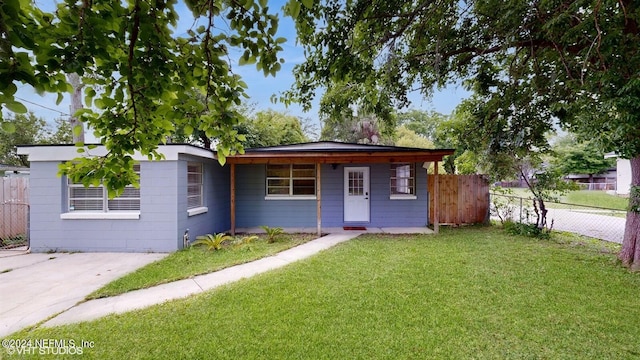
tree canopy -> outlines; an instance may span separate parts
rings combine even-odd
[[[313,97],[315,88],[329,88],[333,98],[344,97],[337,105],[354,103],[362,92],[379,108],[405,106],[409,91],[418,90],[429,97],[436,88],[463,80],[478,96],[473,115],[491,139],[486,141],[487,149],[504,150],[510,141],[516,151],[534,146],[548,146],[544,136],[556,123],[584,138],[589,138],[604,151],[614,151],[632,162],[632,192],[621,258],[624,263],[640,270],[640,3],[632,0],[570,0],[566,1],[476,0],[410,1],[388,0],[324,0],[302,10],[297,17],[298,36],[307,53],[307,61],[295,67],[296,83],[288,96],[306,103]],[[347,91],[354,87],[365,87],[366,91]]]
[[[14,97],[19,85],[28,84],[38,92],[58,93],[60,102],[63,93],[72,91],[64,75],[75,73],[81,76],[84,85],[83,92],[86,108],[76,114],[81,121],[89,125],[108,150],[105,157],[85,157],[61,166],[61,172],[87,184],[101,181],[113,192],[138,181],[132,167],[132,153],[138,151],[152,159],[161,157],[156,148],[180,125],[187,134],[197,130],[219,140],[217,150],[222,163],[228,154],[243,150],[234,127],[238,118],[233,108],[245,98],[246,85],[235,72],[230,57],[231,48],[241,52],[240,65],[251,64],[266,75],[276,75],[283,59],[277,58],[285,39],[276,37],[279,17],[265,1],[187,0],[181,5],[175,1],[135,0],[118,1],[104,0],[82,1],[61,1],[54,11],[45,11],[32,1],[5,0],[0,7],[0,104],[4,109],[18,113],[25,113],[27,108]],[[185,36],[177,36],[174,32],[178,24],[177,7],[184,5],[189,9],[195,21]],[[189,90],[194,88],[204,95],[204,103],[189,95]],[[300,9],[300,3],[292,0],[286,11],[294,13]],[[7,122],[1,121],[4,131],[14,130]]]
[[[236,131],[246,139],[243,143],[244,147],[248,148],[252,148],[308,142],[311,139],[304,133],[302,121],[297,117],[269,109],[247,116],[246,120],[240,123],[236,127]]]
[[[590,182],[592,182],[594,174],[601,174],[612,168],[615,168],[615,160],[605,158],[605,154],[595,146],[588,142],[579,142],[570,134],[557,140],[553,146],[554,156],[552,160],[553,165],[559,169],[563,175],[580,174],[585,174],[590,176]]]
[[[16,146],[30,144],[50,144],[71,143],[72,139],[71,129],[69,123],[60,118],[55,120],[55,127],[50,125],[43,119],[36,116],[33,113],[29,112],[25,114],[16,114],[8,116],[5,120],[7,124],[16,129],[16,131],[10,132],[0,132],[0,163],[7,165],[22,166],[29,167],[29,162],[25,155],[18,155]]]

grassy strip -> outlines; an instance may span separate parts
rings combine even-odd
[[[149,287],[198,275],[220,270],[224,268],[248,262],[272,255],[316,238],[315,234],[281,234],[275,243],[266,243],[266,235],[259,235],[259,239],[247,244],[225,244],[221,250],[215,251],[207,251],[203,246],[193,247],[175,252],[160,260],[147,265],[108,284],[87,296],[86,300],[118,295],[130,291]]]
[[[560,199],[560,202],[578,205],[589,206],[593,206],[603,208],[613,209],[625,211],[628,205],[628,198],[608,194],[603,191],[595,191],[581,190],[579,191],[571,191]],[[511,188],[514,197],[532,198],[531,192],[525,188]],[[550,208],[570,208],[571,206],[564,204],[559,204],[551,202],[544,202]],[[530,205],[530,203],[526,203],[525,205]]]
[[[568,203],[600,207],[621,210],[626,210],[628,203],[628,198],[625,198],[608,194],[602,191],[590,191],[585,190],[581,191],[575,191],[568,193],[563,201]]]
[[[270,359],[513,359],[533,358],[560,359],[630,359],[640,357],[640,344],[637,340],[640,317],[640,275],[627,272],[616,264],[614,255],[576,237],[563,237],[560,242],[509,236],[495,228],[447,229],[438,236],[363,236],[306,260],[187,299],[167,303],[144,310],[74,325],[14,334],[11,338],[30,339],[68,339],[93,341],[94,346],[83,350],[83,359],[161,358]]]

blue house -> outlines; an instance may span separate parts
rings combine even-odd
[[[448,149],[437,150],[327,142],[316,142],[252,149],[228,158],[225,166],[221,166],[212,151],[190,145],[178,144],[161,145],[159,150],[164,156],[164,160],[150,161],[144,156],[135,156],[140,177],[140,188],[127,187],[121,197],[109,199],[103,186],[87,188],[58,175],[58,164],[79,157],[75,146],[63,145],[21,146],[18,151],[29,156],[31,164],[30,186],[31,198],[30,223],[30,246],[33,252],[69,251],[171,252],[183,247],[184,239],[217,232],[243,232],[262,225],[322,233],[330,229],[404,227],[425,227],[429,225],[429,197],[438,196],[427,192],[427,166],[454,152]],[[102,146],[85,152],[83,156],[100,156],[107,152]]]

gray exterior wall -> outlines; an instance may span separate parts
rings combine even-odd
[[[426,176],[426,170],[422,168],[422,164],[416,164],[416,199],[390,199],[390,191],[389,164],[354,164],[338,165],[335,171],[329,164],[322,167],[322,227],[337,227],[359,225],[377,227],[423,227],[427,225],[428,219],[428,210]],[[370,223],[344,222],[344,208],[343,204],[344,192],[344,167],[370,167]]]
[[[181,155],[178,162],[177,183],[177,222],[177,248],[183,248],[183,235],[188,230],[190,243],[195,241],[196,237],[207,234],[212,234],[227,231],[230,227],[230,190],[229,167],[222,167],[216,160],[204,159],[187,155]],[[187,162],[203,162],[203,178],[204,206],[209,209],[206,213],[188,216],[187,209]]]
[[[272,227],[301,227],[316,226],[316,200],[265,200],[266,190],[265,165],[236,165],[236,224],[237,228],[255,227],[264,225]]]
[[[421,164],[416,164],[416,176],[417,198],[409,200],[390,199],[389,164],[358,164],[338,165],[334,170],[330,164],[322,165],[321,171],[322,193],[322,228],[350,225],[363,225],[375,227],[422,227],[428,225],[428,199],[426,179],[426,173]],[[236,172],[236,226],[240,228],[264,225],[275,227],[313,227],[317,226],[316,207],[316,200],[265,200],[265,165],[238,165]],[[370,223],[345,223],[343,206],[344,188],[344,166],[354,167],[363,166],[370,168]]]
[[[141,198],[140,218],[136,220],[110,219],[61,219],[60,215],[66,211],[67,203],[66,177],[57,177],[58,162],[32,162],[30,180],[31,201],[30,212],[30,249],[35,252],[57,251],[116,252],[167,252],[176,250],[177,223],[176,219],[177,191],[178,182],[176,176],[178,161],[159,161],[157,162],[141,162],[140,194]]]

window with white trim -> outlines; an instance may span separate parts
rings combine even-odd
[[[187,162],[187,208],[190,209],[201,207],[204,205],[203,199],[203,164],[196,162]]]
[[[107,191],[103,185],[86,187],[80,183],[73,183],[68,177],[68,211],[73,212],[77,211],[96,212],[125,211],[140,211],[140,189],[130,185],[125,187],[124,191],[117,197],[109,199]],[[140,172],[140,164],[134,164],[134,170],[139,176]]]
[[[390,167],[390,192],[391,196],[416,196],[415,187],[415,163],[393,163]]]
[[[267,197],[304,197],[315,196],[316,192],[316,169],[315,164],[268,164],[266,167],[266,191]]]

